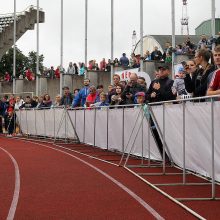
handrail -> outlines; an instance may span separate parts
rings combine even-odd
[[[30,11],[33,9],[37,10],[37,6],[29,5],[31,6],[29,6],[24,10],[20,12],[17,12],[16,15],[18,16],[26,14],[24,13]],[[3,13],[5,14],[0,14],[1,18],[2,17],[14,16],[14,13]],[[41,8],[38,9],[41,11],[43,11],[43,9]]]
[[[149,103],[147,103],[151,106],[163,104],[170,103],[176,102],[174,103],[179,102],[177,103],[181,102],[192,101],[204,99],[209,99],[220,98],[220,95],[215,95],[211,96],[206,96],[200,97],[190,98],[184,99],[180,99],[176,100],[178,99],[166,101],[155,102]]]

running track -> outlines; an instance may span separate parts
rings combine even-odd
[[[15,139],[8,139],[0,136],[0,219],[17,219],[21,220],[25,219],[63,219],[91,220],[96,219],[118,219],[123,220],[136,219],[197,219],[188,212],[148,186],[140,180],[123,168],[99,161],[92,158],[63,150],[57,149],[51,144],[42,144]]]

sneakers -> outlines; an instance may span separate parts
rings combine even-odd
[[[5,136],[9,137],[13,137],[12,136],[11,134],[9,134]]]

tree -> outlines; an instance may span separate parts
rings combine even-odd
[[[26,69],[28,68],[34,73],[36,73],[36,58],[37,53],[33,51],[29,52],[28,57],[23,54],[17,47],[16,50],[16,77],[20,77],[19,76],[21,73],[23,75]],[[5,55],[4,54],[0,62],[0,77],[3,77],[5,73],[5,72],[9,72],[9,73],[12,77],[13,73],[13,48],[10,48]],[[44,57],[45,56],[41,55],[39,57],[39,69],[42,74],[43,71],[43,63]]]
[[[12,77],[13,73],[13,48],[10,48],[5,55],[4,54],[0,62],[0,73],[3,77],[5,73],[5,72],[9,72],[9,73]],[[18,77],[23,72],[25,68],[28,64],[28,59],[17,47],[16,49],[16,77]]]
[[[33,73],[36,74],[36,69],[37,53],[35,51],[31,51],[30,53],[29,51],[28,58],[28,68],[30,68]],[[42,73],[44,68],[43,63],[44,57],[41,53],[41,55],[39,55],[39,69],[40,73]]]

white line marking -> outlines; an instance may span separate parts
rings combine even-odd
[[[14,165],[15,171],[15,185],[13,199],[8,213],[7,220],[13,220],[14,218],[14,217],[16,210],[19,197],[20,187],[20,174],[18,165],[15,159],[9,152],[4,149],[0,147],[0,149],[6,153],[10,158],[12,161]]]
[[[155,210],[142,199],[139,196],[129,189],[124,185],[106,173],[93,165],[73,155],[59,149],[56,149],[52,147],[50,147],[46,145],[38,143],[34,143],[34,144],[48,148],[62,153],[74,158],[75,159],[85,164],[95,170],[99,173],[103,175],[114,183],[119,187],[126,192],[134,199],[139,203],[149,212],[157,219],[160,220],[164,220],[164,218],[160,216],[158,212]],[[31,141],[27,141],[25,142],[29,142]]]

